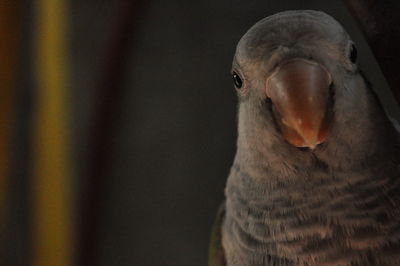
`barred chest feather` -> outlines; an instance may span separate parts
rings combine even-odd
[[[379,164],[346,171],[335,170],[325,166],[317,166],[310,172],[298,172],[299,177],[285,180],[275,179],[268,169],[249,169],[235,162],[228,180],[226,191],[226,215],[223,226],[223,245],[228,261],[228,266],[289,265],[400,265],[400,170],[398,162],[383,161]],[[264,175],[265,178],[260,178],[256,175]]]

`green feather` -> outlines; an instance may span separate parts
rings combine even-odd
[[[225,201],[219,208],[217,214],[212,230],[210,242],[209,253],[209,257],[208,266],[226,266],[226,263],[224,251],[222,245],[222,225],[225,214]]]

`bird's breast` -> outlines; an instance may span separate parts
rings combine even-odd
[[[237,179],[237,182],[228,182],[227,193],[227,209],[223,232],[223,243],[225,250],[235,260],[245,264],[230,264],[234,265],[271,265],[269,264],[246,264],[257,258],[262,261],[274,260],[279,261],[284,265],[322,265],[348,265],[352,262],[367,263],[374,261],[379,264],[358,264],[361,265],[387,265],[378,263],[386,260],[384,254],[393,254],[393,250],[400,251],[398,240],[400,240],[400,217],[399,213],[400,199],[400,182],[394,174],[386,178],[366,178],[363,174],[349,176],[338,174],[334,177],[322,179],[310,184],[292,183],[284,183],[269,187],[249,182],[249,177],[245,172],[238,169],[233,169],[230,178]],[[396,255],[391,261],[400,260],[400,255]]]

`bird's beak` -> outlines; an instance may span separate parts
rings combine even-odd
[[[292,59],[281,64],[269,77],[266,82],[266,93],[272,102],[274,115],[284,137],[289,143],[297,147],[307,147],[314,149],[316,145],[325,141],[328,135],[331,110],[331,98],[329,88],[332,82],[331,74],[321,65],[313,61],[302,59]]]

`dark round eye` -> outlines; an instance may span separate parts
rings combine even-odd
[[[352,63],[355,63],[357,59],[357,50],[354,44],[353,43],[350,47],[349,58]]]
[[[243,82],[240,76],[235,72],[233,72],[232,75],[233,80],[234,84],[234,86],[238,89],[240,89],[242,87],[243,83]]]

